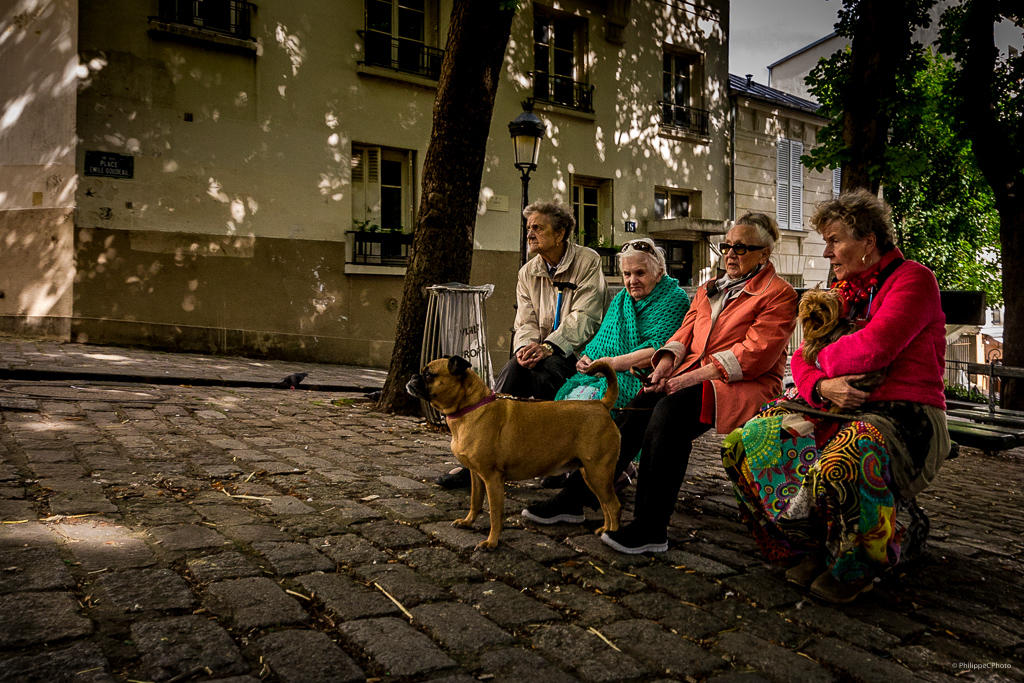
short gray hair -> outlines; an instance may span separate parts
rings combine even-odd
[[[523,211],[523,216],[528,220],[533,215],[538,213],[547,216],[553,229],[563,231],[563,237],[567,242],[575,239],[576,221],[571,211],[559,202],[538,200],[527,206]]]
[[[616,256],[620,274],[622,270],[622,261],[626,258],[641,257],[646,259],[649,265],[654,272],[659,272],[663,274],[667,272],[667,268],[664,249],[656,245],[652,239],[644,237],[632,240],[625,243],[620,251]],[[653,250],[649,252],[644,250],[632,248],[626,250],[626,246],[639,242],[647,243]]]
[[[764,246],[774,250],[777,243],[780,238],[780,234],[778,226],[774,218],[766,214],[757,212],[748,212],[734,222],[734,226],[745,225],[754,228],[762,242],[760,246]]]

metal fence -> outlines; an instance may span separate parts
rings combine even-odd
[[[253,4],[242,0],[160,0],[158,10],[159,19],[163,22],[191,26],[230,35],[237,38],[251,39],[250,18]]]
[[[541,71],[532,71],[531,75],[533,79],[533,91],[534,99],[538,101],[555,103],[585,112],[593,112],[593,95],[594,87],[583,82],[578,82],[566,77],[557,76]]]
[[[365,64],[382,67],[416,75],[435,80],[439,79],[444,54],[444,50],[430,47],[419,41],[399,38],[393,38],[390,34],[368,29],[365,33]]]

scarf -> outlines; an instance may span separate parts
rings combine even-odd
[[[620,356],[645,348],[661,348],[678,329],[690,305],[688,296],[675,279],[665,274],[659,281],[648,296],[637,301],[624,289],[615,296],[596,335],[585,347],[584,352],[591,359]],[[602,377],[578,373],[569,378],[559,391],[555,400],[563,400],[575,389],[582,386],[594,387],[599,397],[606,389],[606,380]],[[614,408],[621,408],[638,393],[642,387],[641,382],[627,372],[618,372],[619,395]]]
[[[898,248],[894,248],[882,256],[878,262],[861,272],[850,275],[843,280],[832,281],[832,289],[837,291],[844,302],[844,317],[853,320],[862,316],[866,321],[870,316],[874,299],[885,280],[906,260]]]

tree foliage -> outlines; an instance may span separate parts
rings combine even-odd
[[[867,167],[874,189],[880,184],[893,209],[893,219],[901,248],[908,257],[926,264],[934,271],[942,289],[985,290],[990,305],[998,305],[1002,300],[1000,271],[999,220],[993,193],[976,163],[970,139],[964,135],[953,114],[958,69],[952,60],[931,53],[929,48],[915,42],[903,61],[891,67],[895,88],[878,103],[889,121],[885,146]],[[853,154],[843,134],[845,105],[850,92],[859,92],[857,85],[851,84],[853,53],[849,48],[820,61],[807,80],[812,94],[822,105],[821,113],[832,121],[818,133],[819,146],[803,158],[805,165],[819,170],[842,166],[845,177]],[[931,2],[921,2],[912,13],[915,25],[927,26],[928,20],[920,14]],[[850,32],[855,29],[849,9],[838,30]]]
[[[929,10],[937,0],[844,0],[836,28],[836,33],[849,39],[853,49],[837,54],[814,70],[808,80],[812,93],[823,105],[823,112],[832,122],[818,133],[822,146],[812,151],[806,163],[819,169],[843,166],[843,189],[862,187],[877,191],[884,178],[891,176],[894,169],[905,169],[909,172],[923,163],[919,156],[889,146],[888,133],[892,122],[916,104],[914,90],[907,87],[921,68],[925,50],[920,43],[913,40],[914,29],[930,25]]]
[[[1004,364],[1017,367],[1024,366],[1024,281],[1024,55],[1008,58],[1001,57],[995,44],[993,27],[998,22],[1009,21],[1019,28],[1024,27],[1024,5],[1018,0],[964,0],[945,11],[942,20],[941,45],[944,52],[952,56],[959,67],[955,74],[951,112],[962,137],[969,138],[978,166],[992,190],[999,219],[1003,293],[1006,304],[1004,323]],[[1010,380],[1003,387],[1003,405],[1015,409],[1024,409],[1024,380]]]

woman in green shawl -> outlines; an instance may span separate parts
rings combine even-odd
[[[664,254],[649,237],[626,242],[618,255],[619,267],[623,277],[624,289],[615,296],[596,335],[587,346],[576,367],[578,373],[568,379],[556,396],[556,400],[573,399],[587,400],[597,398],[605,391],[606,381],[603,377],[584,374],[591,364],[599,360],[607,362],[617,372],[620,393],[614,408],[621,408],[639,392],[642,384],[628,372],[632,366],[646,367],[657,349],[661,348],[678,328],[690,305],[688,296],[675,279],[667,275]]]

